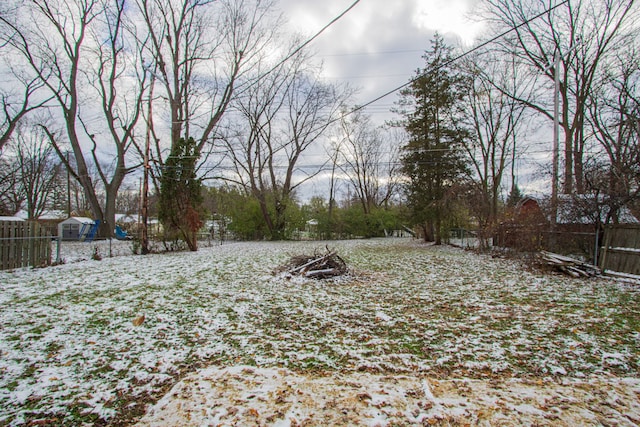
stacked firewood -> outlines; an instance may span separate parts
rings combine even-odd
[[[318,279],[325,279],[346,274],[348,269],[344,260],[334,251],[331,251],[327,246],[325,254],[316,252],[312,255],[300,255],[291,257],[288,263],[276,270],[275,273],[284,273],[286,277],[299,276]]]
[[[580,278],[593,277],[601,274],[601,270],[597,266],[583,262],[573,258],[558,254],[546,251],[541,251],[538,256],[538,260],[541,264],[552,268],[555,270],[576,278]]]

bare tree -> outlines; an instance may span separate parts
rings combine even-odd
[[[17,183],[25,199],[25,207],[28,219],[37,219],[51,206],[53,195],[56,189],[57,179],[62,170],[62,166],[52,147],[48,142],[47,137],[42,128],[34,126],[20,126],[16,132],[15,138],[10,145],[14,155],[15,163],[18,168],[18,176]]]
[[[478,198],[472,209],[478,220],[480,227],[485,233],[484,239],[489,236],[498,218],[502,190],[504,186],[504,179],[516,155],[516,136],[526,125],[525,115],[526,104],[514,98],[530,101],[531,97],[530,87],[520,74],[517,66],[511,59],[502,61],[494,56],[475,56],[465,64],[464,68],[468,76],[468,91],[466,99],[469,119],[468,127],[473,130],[473,137],[466,140],[463,145],[469,157],[473,173],[471,178],[477,188]],[[505,95],[505,88],[511,95]]]
[[[159,136],[164,130],[156,127],[152,129],[155,136],[155,161],[161,165],[164,161],[162,152],[168,152],[182,137],[186,140],[191,137],[197,142],[197,150],[206,157],[210,152],[216,127],[228,108],[238,84],[244,74],[250,70],[278,27],[278,17],[273,17],[274,5],[272,1],[226,0],[136,0],[145,25],[140,38],[150,37],[144,51],[148,61],[146,68],[159,84],[168,114],[170,147],[162,146]]]
[[[317,166],[313,171],[298,169],[302,154],[308,151],[311,146],[320,139],[336,117],[340,106],[346,94],[337,87],[321,83],[303,65],[306,58],[300,57],[287,64],[283,64],[255,83],[238,99],[237,108],[243,119],[236,124],[235,131],[224,140],[230,162],[235,173],[229,179],[239,184],[258,200],[263,217],[272,239],[283,239],[286,226],[285,215],[296,190],[300,185],[318,174],[322,168]]]
[[[339,163],[341,155],[340,154],[340,146],[341,142],[338,137],[337,139],[330,139],[329,144],[325,147],[325,151],[329,159],[330,165],[329,187],[328,206],[328,217],[330,230],[333,224],[333,215],[336,204],[336,195],[338,188],[338,179]]]
[[[208,166],[204,169],[209,171],[220,158],[211,155],[215,147],[214,141],[217,128],[242,82],[246,85],[252,83],[244,76],[251,71],[280,26],[279,17],[274,16],[274,1],[267,0],[135,0],[143,23],[138,38],[145,41],[143,51],[146,61],[145,68],[154,81],[151,91],[157,91],[159,98],[149,96],[147,118],[149,145],[138,149],[145,161],[145,172],[149,172],[157,192],[162,190],[160,183],[172,162],[168,158],[183,141],[195,140],[196,164]],[[172,216],[186,217],[192,215],[185,212],[174,212]],[[152,109],[158,116],[164,116],[162,120],[154,120]],[[147,246],[143,228],[143,254]],[[186,204],[195,208],[196,200]],[[189,244],[189,248],[196,248],[196,244]],[[164,185],[166,192],[170,187]]]
[[[486,17],[494,30],[500,32],[507,28],[515,28],[514,32],[502,40],[502,53],[514,56],[533,72],[546,77],[549,83],[553,83],[556,71],[555,60],[559,63],[560,89],[560,125],[564,133],[564,177],[563,192],[570,193],[574,190],[580,193],[584,191],[583,159],[588,135],[584,133],[589,95],[594,81],[607,57],[613,53],[637,18],[638,11],[632,0],[590,0],[578,2],[567,2],[560,6],[552,9],[543,17],[520,26],[530,18],[548,10],[550,3],[543,0],[487,0],[488,13]],[[551,90],[545,88],[546,97],[542,92],[533,99],[522,99],[505,88],[504,91],[553,121],[554,116]]]
[[[397,161],[399,154],[399,147],[382,128],[377,128],[372,125],[370,117],[358,110],[350,115],[343,115],[340,122],[341,126],[341,143],[338,148],[342,162],[340,168],[349,181],[363,209],[365,215],[370,214],[374,208],[378,208],[386,204],[396,191],[398,184],[400,167]]]
[[[140,209],[140,190],[136,184],[132,183],[125,183],[122,187],[118,194],[117,207],[118,205],[118,212],[125,213],[125,214],[134,216],[137,215]]]
[[[0,151],[11,138],[19,123],[29,113],[42,107],[48,100],[41,100],[33,101],[36,95],[43,86],[38,79],[23,79],[19,71],[15,70],[12,74],[12,81],[18,85],[19,91],[14,86],[13,90],[0,90]],[[6,65],[6,69],[11,69],[11,66]]]
[[[22,59],[13,48],[13,39],[18,36],[16,30],[9,17],[16,13],[18,5],[12,5],[8,2],[0,7],[0,54],[2,54],[3,71],[1,80],[3,84],[0,88],[0,152],[11,138],[20,121],[31,112],[38,109],[47,103],[51,98],[43,97],[41,89],[43,85],[39,78],[27,74],[22,68]]]
[[[604,203],[609,204],[609,211],[615,222],[619,208],[637,198],[640,193],[640,55],[636,46],[628,45],[627,49],[623,52],[609,65],[592,94],[589,111],[589,122],[595,137],[605,154],[599,163],[594,160],[595,166],[588,172],[588,190],[602,193],[605,197]]]
[[[19,170],[14,161],[7,156],[2,156],[0,159],[0,215],[6,215],[11,216],[18,212],[23,204],[25,199],[24,194],[20,189],[19,182]]]
[[[125,39],[125,13],[128,7],[124,0],[33,0],[11,25],[15,33],[11,45],[20,52],[34,74],[54,99],[63,122],[64,131],[59,132],[48,125],[42,125],[52,145],[71,174],[82,186],[94,217],[102,221],[101,235],[112,236],[115,220],[115,203],[118,190],[124,178],[133,169],[126,166],[126,158],[134,137],[134,130],[140,115],[141,101],[145,86],[140,59],[131,56],[133,51]],[[93,181],[89,172],[91,166],[97,169],[100,185]],[[105,201],[101,201],[96,189],[101,186],[105,189]],[[67,162],[67,145],[73,153],[74,163]],[[110,156],[114,161],[105,163]]]

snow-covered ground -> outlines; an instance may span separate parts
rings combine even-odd
[[[140,426],[209,425],[571,425],[640,425],[640,293],[636,286],[600,279],[578,280],[535,272],[513,261],[492,258],[454,248],[426,246],[406,238],[328,242],[351,266],[351,275],[331,281],[316,281],[271,274],[291,256],[324,250],[324,242],[229,243],[189,252],[134,256],[129,242],[111,242],[111,257],[100,245],[101,261],[91,260],[94,244],[62,247],[65,264],[47,268],[0,272],[0,425],[128,425],[139,421]]]

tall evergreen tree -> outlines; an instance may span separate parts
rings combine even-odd
[[[425,68],[417,70],[415,76],[403,91],[396,112],[404,116],[403,125],[408,135],[408,142],[403,148],[402,163],[404,172],[409,179],[406,187],[408,203],[412,210],[414,222],[423,228],[425,240],[441,244],[451,186],[467,169],[461,145],[470,133],[461,127],[460,115],[464,81],[461,73],[457,73],[452,64],[452,48],[446,45],[442,37],[437,33],[432,41],[431,49],[424,53]]]
[[[190,251],[197,251],[197,231],[203,226],[202,217],[203,212],[202,207],[201,180],[196,177],[196,164],[200,154],[195,140],[191,137],[187,140],[181,138],[178,143],[173,146],[170,156],[165,162],[161,180],[161,184],[159,204],[159,218],[164,228],[166,237],[179,238],[185,241]]]

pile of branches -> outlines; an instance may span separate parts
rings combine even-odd
[[[317,279],[325,279],[346,274],[348,271],[345,261],[335,252],[326,247],[326,253],[320,253],[317,251],[312,255],[300,255],[291,257],[288,263],[276,270],[279,273],[284,273],[287,277],[298,276]]]
[[[584,278],[598,276],[602,271],[596,266],[583,262],[579,260],[551,252],[541,251],[538,255],[538,261],[543,265],[554,269],[570,276],[577,278],[583,277]]]

